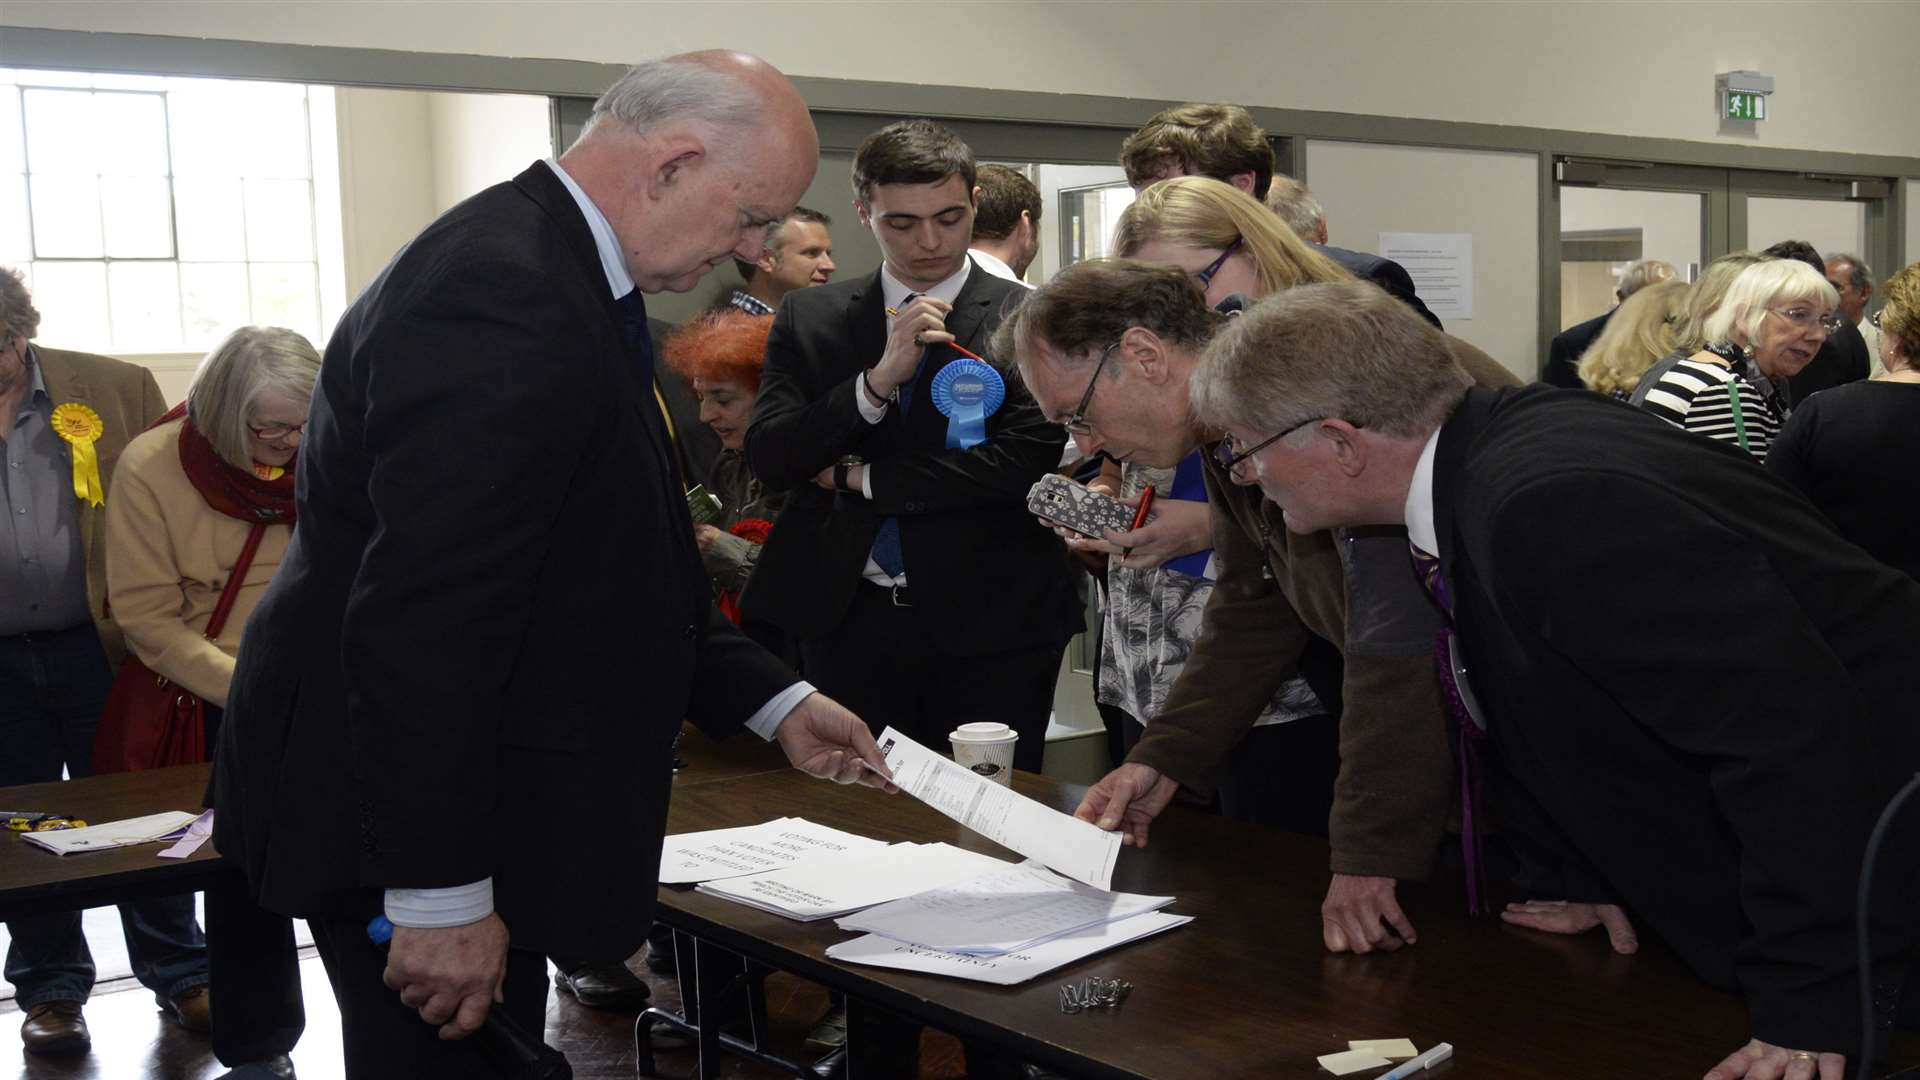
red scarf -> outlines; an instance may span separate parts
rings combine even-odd
[[[149,430],[179,419],[182,426],[179,442],[181,462],[188,479],[211,508],[227,516],[249,523],[292,524],[295,519],[294,484],[294,461],[290,460],[279,478],[268,480],[234,467],[225,461],[186,416],[187,408],[184,402],[158,419]]]

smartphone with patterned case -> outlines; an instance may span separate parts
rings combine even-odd
[[[1095,539],[1105,539],[1105,530],[1127,531],[1131,528],[1134,511],[1116,499],[1096,492],[1063,476],[1048,473],[1030,488],[1027,505],[1030,512],[1048,521]]]

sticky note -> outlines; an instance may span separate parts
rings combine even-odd
[[[1363,1071],[1391,1065],[1390,1059],[1366,1051],[1350,1050],[1322,1056],[1316,1058],[1321,1067],[1336,1076],[1342,1076]]]
[[[1412,1040],[1401,1038],[1392,1039],[1351,1040],[1348,1045],[1351,1051],[1364,1052],[1395,1060],[1414,1058],[1419,1054]]]

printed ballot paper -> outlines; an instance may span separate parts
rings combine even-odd
[[[759,825],[671,835],[666,837],[661,857],[659,879],[661,884],[683,884],[762,873],[804,863],[842,859],[885,849],[886,843],[795,818],[782,818]]]
[[[702,883],[696,890],[799,921],[812,921],[834,917],[1011,867],[1007,862],[942,843],[921,844],[899,843],[879,851],[838,859],[803,863],[780,870]]]
[[[1109,887],[1122,840],[1120,832],[1109,832],[1051,808],[974,773],[889,727],[879,735],[879,747],[898,787],[981,835],[1072,878],[1103,890]]]
[[[1025,863],[896,900],[838,919],[841,929],[866,932],[933,950],[993,957],[1031,948],[1172,904],[1174,898],[1112,892],[1071,881],[1033,863]]]
[[[189,812],[165,812],[157,814],[79,828],[21,834],[23,840],[60,855],[138,845],[176,837],[195,820],[196,815]]]
[[[827,957],[849,963],[950,976],[1005,986],[1015,985],[1084,958],[1186,924],[1192,917],[1154,910],[1046,942],[1036,946],[996,956],[982,956],[935,950],[872,934],[826,948]]]

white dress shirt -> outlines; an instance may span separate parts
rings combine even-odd
[[[1437,528],[1433,487],[1435,460],[1440,430],[1436,428],[1426,442],[1415,468],[1405,502],[1404,517],[1410,541],[1424,553],[1438,558]]]
[[[494,911],[491,877],[465,885],[431,889],[387,889],[384,895],[385,916],[397,927],[440,928],[464,925],[481,920]],[[618,300],[636,288],[614,231],[604,214],[555,160],[545,162],[573,198],[589,226],[612,295]],[[801,680],[772,698],[747,721],[747,727],[764,739],[772,740],[781,723],[816,688]]]
[[[969,253],[973,260],[985,271],[997,277],[1017,283],[1031,290],[1033,286],[1028,283],[1005,262],[993,254],[974,247]]]
[[[964,287],[972,268],[972,262],[968,259],[959,270],[930,288],[917,292],[898,280],[884,262],[880,272],[884,309],[899,311],[913,296],[929,296],[952,304]],[[875,395],[870,392],[864,370],[856,379],[855,396],[860,415],[868,424],[879,424],[898,395],[897,387],[893,398],[877,406],[871,402]],[[905,586],[907,581],[905,573],[896,577],[887,573],[870,555],[863,572],[865,580],[881,586]],[[860,494],[868,500],[872,500],[871,471],[863,468]],[[895,319],[894,315],[884,315],[886,334],[891,334]]]

